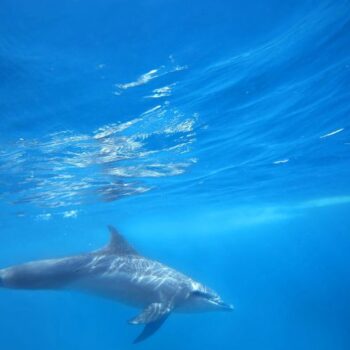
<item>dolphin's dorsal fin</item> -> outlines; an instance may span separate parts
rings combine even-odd
[[[107,254],[126,255],[139,255],[137,252],[126,240],[113,226],[109,225],[108,228],[110,232],[110,240],[107,246],[100,250],[99,253]]]

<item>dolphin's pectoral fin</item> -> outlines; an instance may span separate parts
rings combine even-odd
[[[154,322],[160,319],[165,315],[169,314],[172,310],[172,306],[171,304],[163,303],[153,303],[149,305],[141,312],[141,313],[134,318],[129,321],[130,324],[147,324],[153,322]]]
[[[149,323],[146,325],[140,335],[135,339],[133,343],[135,344],[145,340],[146,339],[152,335],[160,328],[167,318],[169,314],[165,315],[156,321]]]
[[[147,307],[137,316],[129,321],[130,324],[144,324],[146,325],[141,334],[135,339],[134,343],[140,342],[146,339],[155,333],[161,326],[165,321],[171,312],[173,308],[171,304],[163,303],[152,303]]]

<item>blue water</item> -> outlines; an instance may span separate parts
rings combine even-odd
[[[235,305],[235,312],[171,316],[159,332],[137,347],[141,349],[322,349],[343,350],[350,348],[350,8],[350,1],[253,1],[161,0],[43,1],[3,0],[0,11],[0,212],[1,242],[0,267],[31,260],[68,255],[100,248],[108,241],[107,224],[114,224],[139,251],[187,273],[216,290],[227,301]],[[19,291],[1,289],[0,294],[0,343],[3,350],[133,349],[132,341],[141,329],[126,323],[137,311],[111,301],[71,292]]]

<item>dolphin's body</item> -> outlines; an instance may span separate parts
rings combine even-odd
[[[179,272],[156,261],[148,259],[138,254],[114,228],[110,226],[111,238],[110,243],[103,249],[89,253],[65,258],[36,261],[10,267],[0,270],[0,286],[6,288],[29,289],[73,289],[92,293],[108,297],[144,310],[129,322],[133,324],[144,324],[145,328],[141,334],[136,338],[135,343],[144,340],[154,333],[164,322],[171,312],[189,312],[219,310],[233,310],[232,306],[225,304],[217,294],[208,288]]]

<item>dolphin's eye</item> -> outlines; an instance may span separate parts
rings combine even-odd
[[[204,298],[209,299],[213,298],[212,297],[209,293],[207,293],[200,291],[193,291],[191,294],[192,296]]]

